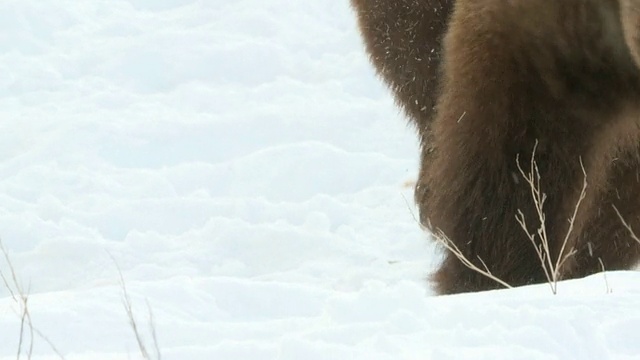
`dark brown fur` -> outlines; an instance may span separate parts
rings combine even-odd
[[[399,103],[416,123],[419,130],[428,129],[435,102],[441,51],[441,40],[446,28],[447,19],[452,9],[453,0],[353,0],[352,4],[357,10],[360,28],[368,52],[377,71],[394,92]]]
[[[640,0],[457,0],[447,28],[442,52],[441,79],[433,78],[438,72],[408,60],[422,49],[437,45],[438,34],[428,30],[402,31],[396,18],[411,13],[414,19],[434,23],[428,1],[403,1],[401,15],[394,0],[352,0],[368,50],[376,67],[418,127],[423,142],[421,170],[416,193],[422,223],[435,231],[442,231],[459,247],[464,255],[479,265],[482,258],[494,275],[515,286],[547,281],[533,247],[514,217],[521,210],[533,233],[540,225],[531,196],[531,190],[518,171],[516,159],[528,170],[535,143],[541,190],[547,195],[544,205],[545,225],[551,244],[552,255],[557,258],[583,183],[581,161],[586,169],[588,185],[586,196],[580,207],[568,245],[578,251],[560,271],[563,278],[580,277],[599,271],[601,259],[607,270],[628,269],[640,261],[640,245],[632,238],[613,208],[617,208],[632,228],[640,230],[640,164],[638,154],[640,128]],[[437,292],[443,294],[499,288],[497,283],[465,267],[455,256],[447,251],[444,261],[433,277]],[[417,99],[430,99],[437,94],[435,114],[417,112],[412,104]],[[380,44],[399,56],[383,57],[376,52]],[[416,83],[408,89],[396,86],[414,78]],[[372,29],[390,28],[390,36]],[[442,87],[433,93],[437,80]],[[423,16],[407,10],[409,6]]]
[[[357,13],[359,25],[367,51],[377,72],[393,92],[397,102],[416,126],[420,139],[422,149],[421,158],[423,163],[428,162],[434,143],[431,138],[431,124],[435,115],[435,106],[438,94],[443,36],[447,28],[448,19],[453,9],[454,0],[350,0]],[[421,172],[416,189],[416,197],[420,198],[426,196],[428,185],[423,182],[425,175]],[[426,221],[421,211],[422,222]]]

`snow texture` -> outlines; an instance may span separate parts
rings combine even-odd
[[[369,65],[357,32],[355,18],[346,0],[121,0],[101,1],[3,0],[0,4],[0,194],[0,235],[27,300],[34,328],[33,359],[59,359],[50,342],[65,359],[140,359],[141,355],[124,306],[120,267],[139,329],[152,358],[156,359],[147,304],[151,309],[162,359],[546,359],[640,359],[640,274],[631,271],[603,274],[560,284],[559,295],[552,295],[547,285],[456,296],[434,297],[426,278],[440,260],[438,250],[416,223],[411,184],[417,176],[418,148],[416,136]],[[15,359],[19,344],[21,307],[8,290],[16,291],[6,259],[0,259],[0,269],[11,286],[0,286],[0,359]],[[21,358],[26,358],[31,337],[25,332]]]

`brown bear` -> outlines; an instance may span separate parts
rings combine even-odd
[[[601,270],[629,269],[640,261],[640,243],[632,234],[640,225],[640,0],[350,0],[358,16],[360,29],[373,64],[416,126],[421,140],[421,167],[415,193],[422,224],[433,232],[444,234],[466,259],[513,286],[544,282],[548,278],[528,234],[538,237],[538,229],[544,228],[552,262],[567,256],[557,273],[561,279],[586,276]],[[437,293],[445,294],[492,289],[503,286],[463,264],[451,251],[445,249],[444,261],[432,277]],[[539,194],[540,214],[532,197],[532,186],[524,178],[531,168]],[[519,213],[526,222],[527,232],[516,219]]]

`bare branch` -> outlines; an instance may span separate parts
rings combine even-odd
[[[153,313],[151,306],[148,300],[146,300],[147,308],[148,308],[149,320],[149,324],[150,330],[152,337],[157,360],[161,360],[161,353],[159,347],[159,343],[157,338],[157,334],[155,324]]]
[[[131,299],[129,295],[121,269],[114,257],[109,252],[109,255],[117,268],[120,280],[120,283],[123,295],[123,304],[128,317],[129,323],[134,333],[140,353],[144,359],[149,360],[151,359],[143,338],[134,315],[133,307]],[[156,359],[161,360],[161,355],[158,344],[153,315],[149,302],[147,300],[147,305],[149,314],[151,333],[156,353]]]
[[[567,244],[574,227],[575,220],[577,216],[578,211],[582,202],[586,198],[587,180],[587,176],[585,168],[581,156],[580,159],[580,164],[583,175],[583,185],[578,199],[574,208],[574,212],[569,220],[569,227],[562,242],[562,246],[555,264],[555,272],[558,273],[562,266],[566,261],[569,257],[574,255],[576,251],[573,248],[565,257],[564,253]]]
[[[432,231],[423,225],[414,214],[407,199],[402,195],[407,207],[415,222],[424,230],[432,232],[435,239],[439,242],[457,258],[468,268],[492,280],[493,280],[507,288],[513,288],[511,285],[491,273],[491,272],[483,259],[478,256],[478,260],[482,263],[484,269],[479,268],[468,259],[464,255],[456,245],[440,230],[436,232]]]
[[[603,262],[601,258],[598,258],[599,262],[601,266],[602,271],[604,278],[607,292],[606,292],[607,294],[612,293],[612,290],[609,284],[607,276],[605,267]]]
[[[434,234],[434,237],[453,254],[468,268],[488,278],[497,282],[507,288],[513,288],[509,284],[491,273],[484,261],[479,257],[478,258],[485,269],[481,269],[468,259],[467,259],[457,246],[441,231],[438,231],[438,234]]]
[[[14,284],[16,278],[14,273],[8,253],[5,248],[1,238],[0,239],[0,249],[3,253],[6,262],[8,266],[11,273],[14,274],[13,276]],[[7,278],[4,273],[0,270],[0,277],[2,278],[4,286],[9,292],[14,301],[18,301],[14,292],[9,284],[9,282]]]
[[[580,164],[583,175],[583,185],[578,199],[571,216],[568,220],[569,226],[562,241],[560,250],[554,262],[551,252],[550,243],[546,227],[546,219],[544,211],[544,204],[547,198],[541,189],[541,178],[535,157],[538,142],[536,141],[532,153],[529,174],[525,173],[519,161],[519,156],[515,156],[518,170],[529,186],[534,206],[540,225],[536,232],[538,239],[529,231],[524,214],[520,209],[516,215],[516,220],[524,231],[532,244],[537,254],[546,277],[553,293],[556,294],[557,290],[557,284],[561,277],[561,270],[567,260],[576,254],[576,250],[573,248],[567,250],[567,246],[573,230],[578,211],[582,202],[586,196],[587,180],[587,175],[581,157]]]
[[[128,317],[129,323],[134,333],[140,353],[144,359],[150,359],[149,355],[141,335],[138,329],[137,323],[134,316],[133,312],[132,303],[130,297],[128,293],[124,279],[121,269],[118,264],[112,256],[113,261],[119,273],[120,283],[123,295],[123,304]]]
[[[633,239],[637,242],[640,243],[640,239],[637,237],[635,233],[631,227],[625,220],[615,205],[612,204],[612,207],[625,227],[629,232],[632,238]]]
[[[6,276],[0,272],[4,285],[11,295],[13,299],[20,307],[20,330],[18,342],[18,346],[16,358],[20,360],[25,342],[25,332],[29,331],[29,343],[26,355],[27,359],[31,359],[33,352],[35,337],[37,335],[44,340],[59,357],[64,360],[64,356],[60,352],[44,334],[34,327],[28,304],[30,288],[25,292],[18,279],[17,274],[1,238],[0,239],[0,251],[3,255],[9,269],[10,277]]]

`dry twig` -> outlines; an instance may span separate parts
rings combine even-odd
[[[132,302],[127,289],[121,269],[113,256],[109,253],[118,271],[123,297],[123,304],[131,327],[134,333],[139,350],[144,359],[151,360],[147,347],[140,331],[136,320],[135,319]],[[158,343],[157,334],[155,328],[154,319],[150,304],[147,300],[146,304],[148,309],[150,330],[153,341],[154,348],[156,352],[156,359],[161,360],[161,354]]]
[[[457,258],[468,268],[500,284],[506,288],[512,288],[512,286],[492,273],[482,258],[478,256],[477,258],[483,266],[483,269],[477,266],[463,254],[461,250],[449,239],[445,233],[440,230],[432,231],[421,223],[417,218],[411,208],[407,199],[402,195],[414,220],[423,230],[432,232],[435,239],[440,243]]]
[[[607,292],[606,290],[606,292],[607,294],[612,293],[612,290],[609,284],[607,276],[605,267],[603,262],[601,258],[598,258],[599,262],[601,266],[602,271],[604,278]]]
[[[28,347],[26,350],[26,355],[27,359],[31,359],[33,351],[35,335],[37,335],[46,342],[58,357],[64,360],[64,356],[43,333],[34,327],[31,315],[29,311],[28,302],[28,290],[26,293],[18,280],[17,274],[1,238],[0,239],[0,251],[3,255],[10,272],[10,279],[0,269],[0,278],[2,278],[3,284],[10,294],[12,298],[20,307],[20,329],[18,341],[16,359],[19,360],[23,352],[23,347],[25,343],[26,334],[28,331],[29,337]]]
[[[640,239],[637,237],[635,233],[631,227],[625,220],[615,205],[612,204],[612,207],[621,221],[625,227],[629,232],[632,238],[633,239],[637,242],[640,243]]]
[[[434,235],[437,240],[455,256],[468,268],[492,280],[493,280],[507,288],[512,288],[512,286],[498,277],[493,274],[489,269],[484,261],[478,256],[478,260],[482,263],[483,269],[477,266],[465,256],[462,252],[442,231],[438,231],[438,233]]]
[[[579,209],[582,202],[586,196],[587,180],[586,170],[580,157],[580,164],[583,174],[583,185],[580,194],[570,218],[568,219],[569,227],[561,244],[560,250],[554,262],[546,227],[546,220],[544,210],[544,206],[546,199],[546,195],[542,191],[540,183],[541,177],[535,157],[538,142],[536,141],[532,152],[530,168],[528,174],[522,169],[518,155],[516,161],[518,169],[530,188],[531,194],[540,225],[534,233],[530,232],[523,212],[519,208],[516,219],[526,234],[528,238],[534,247],[539,258],[544,272],[553,294],[557,294],[557,284],[561,277],[561,270],[566,261],[576,253],[576,249],[572,248],[567,250],[567,245],[574,227],[575,220]]]

